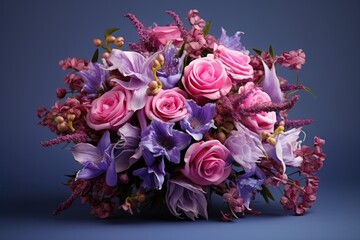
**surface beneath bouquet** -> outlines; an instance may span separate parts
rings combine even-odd
[[[201,217],[206,218],[211,194],[217,194],[223,197],[224,207],[220,215],[225,222],[246,214],[260,214],[250,203],[260,194],[266,202],[274,199],[270,188],[279,188],[283,195],[279,200],[282,206],[298,215],[304,214],[315,203],[319,180],[315,173],[322,168],[325,155],[321,149],[325,141],[315,136],[312,147],[303,144],[305,137],[303,126],[310,124],[312,119],[291,120],[288,113],[299,99],[298,91],[311,92],[308,87],[300,84],[296,73],[296,80],[286,80],[276,74],[276,67],[283,67],[298,72],[305,63],[305,53],[300,49],[276,55],[272,47],[267,51],[253,49],[253,55],[241,43],[242,31],[229,36],[223,28],[218,39],[210,34],[211,21],[207,22],[199,16],[197,10],[190,10],[187,15],[188,29],[175,12],[166,12],[174,21],[168,25],[146,27],[131,13],[124,15],[134,24],[139,36],[139,43],[129,43],[130,51],[123,50],[125,39],[121,36],[113,36],[119,28],[111,28],[106,31],[103,39],[94,38],[93,43],[97,48],[91,61],[72,57],[59,62],[63,70],[71,70],[65,77],[66,88],[56,88],[56,94],[59,99],[49,110],[44,107],[38,109],[39,124],[46,126],[58,136],[51,140],[42,142],[43,147],[67,142],[72,143],[71,152],[73,157],[81,166],[77,172],[69,177],[68,185],[72,193],[54,212],[56,214],[67,208],[78,198],[91,205],[91,214],[106,219],[118,210],[134,214],[152,204],[164,205],[175,217],[195,219]]]

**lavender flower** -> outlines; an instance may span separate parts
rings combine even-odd
[[[221,35],[217,41],[219,45],[223,45],[228,48],[234,50],[242,51],[243,53],[248,55],[249,53],[249,51],[247,51],[240,41],[241,37],[244,33],[244,32],[239,31],[234,34],[233,36],[229,36],[226,34],[226,30],[223,28],[221,28]]]
[[[248,129],[241,124],[237,122],[235,122],[236,131],[231,131],[228,137],[225,142],[225,146],[229,149],[234,160],[242,166],[246,172],[254,171],[256,167],[256,163],[258,162],[261,157],[264,157],[265,150],[262,146],[262,143],[258,135]]]
[[[101,138],[97,146],[96,147],[88,143],[80,143],[75,145],[71,150],[75,160],[83,165],[83,169],[77,172],[76,179],[91,179],[96,177],[102,174],[102,173],[106,173],[106,184],[109,186],[115,186],[117,182],[117,175],[115,169],[115,162],[114,158],[112,154],[112,145],[110,141],[110,135],[109,131],[106,131]]]
[[[163,157],[165,156],[169,161],[177,164],[180,163],[180,151],[186,148],[190,143],[192,137],[187,134],[173,129],[174,123],[167,123],[158,121],[154,119],[148,127],[143,131],[140,146],[152,153],[154,157],[162,156]],[[144,155],[145,161],[147,160]]]
[[[193,220],[200,215],[208,219],[207,208],[207,202],[205,197],[205,193],[201,187],[187,181],[187,180],[178,178],[180,179],[170,179],[168,182],[168,186],[166,196],[166,202],[170,211],[174,216],[179,217],[181,216],[178,210],[182,210],[186,216]]]
[[[214,120],[213,119],[215,115],[215,110],[216,104],[208,103],[202,107],[197,105],[193,100],[186,100],[186,106],[189,114],[180,122],[182,130],[186,131],[190,135],[196,140],[198,141],[202,139],[204,134],[211,128],[216,128],[214,124]]]
[[[128,123],[127,123],[118,130],[118,135],[120,136],[120,140],[118,142],[114,147],[114,155],[116,166],[116,172],[121,172],[126,170],[132,165],[139,160],[142,154],[142,150],[139,146],[141,139],[141,134],[139,128],[135,127]]]
[[[91,61],[88,65],[89,68],[87,70],[83,70],[78,73],[82,78],[84,82],[84,87],[83,85],[82,91],[84,91],[89,94],[90,97],[97,97],[99,93],[101,93],[107,90],[106,87],[106,81],[109,75],[109,71],[105,70],[105,66],[95,63],[91,63]]]
[[[260,85],[265,92],[270,96],[272,103],[274,103],[278,104],[283,102],[284,101],[284,97],[282,92],[280,88],[280,82],[276,74],[275,67],[275,65],[272,66],[271,71],[269,68],[263,60],[262,61],[264,69],[264,78]]]
[[[275,147],[269,144],[264,144],[264,147],[269,157],[279,161],[283,164],[284,170],[286,165],[294,167],[299,167],[304,159],[300,156],[295,156],[294,151],[301,149],[301,141],[298,141],[300,132],[301,132],[301,128],[295,128],[288,131],[278,135],[276,139],[276,143]]]
[[[175,87],[175,86],[180,79],[182,74],[180,69],[182,65],[185,56],[185,52],[180,58],[176,57],[177,51],[175,47],[171,44],[167,44],[163,50],[164,59],[164,63],[161,68],[161,69],[157,71],[157,76],[159,80],[160,80],[162,84],[164,89],[169,89]]]
[[[114,49],[113,50],[108,60],[112,65],[108,70],[118,70],[121,76],[117,78],[113,78],[112,82],[113,81],[119,84],[126,89],[133,91],[133,96],[130,104],[131,110],[135,111],[140,109],[145,106],[146,98],[146,91],[148,87],[149,82],[153,80],[153,76],[151,66],[153,60],[157,57],[157,53],[147,58],[137,52],[125,51]]]

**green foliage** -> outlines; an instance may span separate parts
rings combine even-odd
[[[92,58],[91,62],[96,63],[98,61],[99,53],[99,49],[97,48],[94,53],[92,57]]]
[[[273,196],[269,190],[266,186],[267,185],[262,185],[262,189],[259,191],[262,196],[267,204],[268,203],[270,202],[269,199],[273,200],[273,201],[275,200]]]
[[[107,29],[104,34],[104,39],[105,39],[113,33],[118,30],[119,30],[119,28],[115,28],[114,27]]]
[[[205,26],[203,30],[203,35],[206,36],[210,33],[209,32],[212,22],[212,20],[209,20]]]

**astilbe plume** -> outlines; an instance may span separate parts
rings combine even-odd
[[[181,37],[186,40],[188,33],[186,29],[183,24],[183,23],[179,17],[175,12],[171,11],[166,11],[166,13],[170,15],[173,19],[175,23],[178,27],[181,33]]]

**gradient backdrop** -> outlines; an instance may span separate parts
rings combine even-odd
[[[360,239],[359,174],[360,163],[359,154],[359,101],[360,81],[359,77],[360,53],[360,4],[356,1],[271,1],[267,0],[247,1],[233,0],[203,1],[109,0],[97,1],[1,0],[0,5],[0,75],[1,85],[0,101],[1,107],[0,128],[1,154],[0,177],[0,238],[5,240],[18,239],[140,239],[307,239]],[[271,43],[277,53],[287,50],[302,48],[307,53],[307,62],[300,74],[300,79],[316,93],[317,98],[305,93],[292,112],[291,118],[312,118],[316,121],[304,130],[308,133],[307,144],[311,144],[314,134],[326,139],[327,143],[325,149],[328,157],[320,174],[321,182],[317,202],[307,215],[296,217],[283,211],[277,202],[267,205],[260,200],[256,202],[256,208],[264,211],[261,217],[248,216],[233,223],[223,223],[218,220],[217,210],[210,213],[212,217],[209,221],[200,220],[194,223],[189,221],[180,222],[161,218],[132,218],[128,220],[121,218],[105,221],[96,219],[89,215],[87,206],[81,207],[79,203],[59,216],[53,217],[50,211],[69,195],[68,189],[61,184],[67,180],[64,174],[70,173],[79,168],[68,151],[63,150],[61,146],[43,149],[38,142],[54,137],[47,129],[37,126],[36,109],[42,105],[50,107],[55,100],[55,88],[64,86],[62,81],[65,74],[58,66],[58,60],[68,57],[90,58],[94,50],[91,42],[94,37],[101,37],[105,29],[112,27],[121,27],[120,32],[127,41],[136,41],[136,32],[129,21],[122,17],[124,13],[132,12],[149,27],[154,21],[163,26],[171,21],[165,10],[175,10],[184,20],[190,8],[197,8],[204,19],[214,21],[210,32],[217,37],[224,26],[229,34],[239,30],[244,31],[243,44],[248,48],[266,49]],[[295,72],[284,72],[285,77],[294,79]]]

